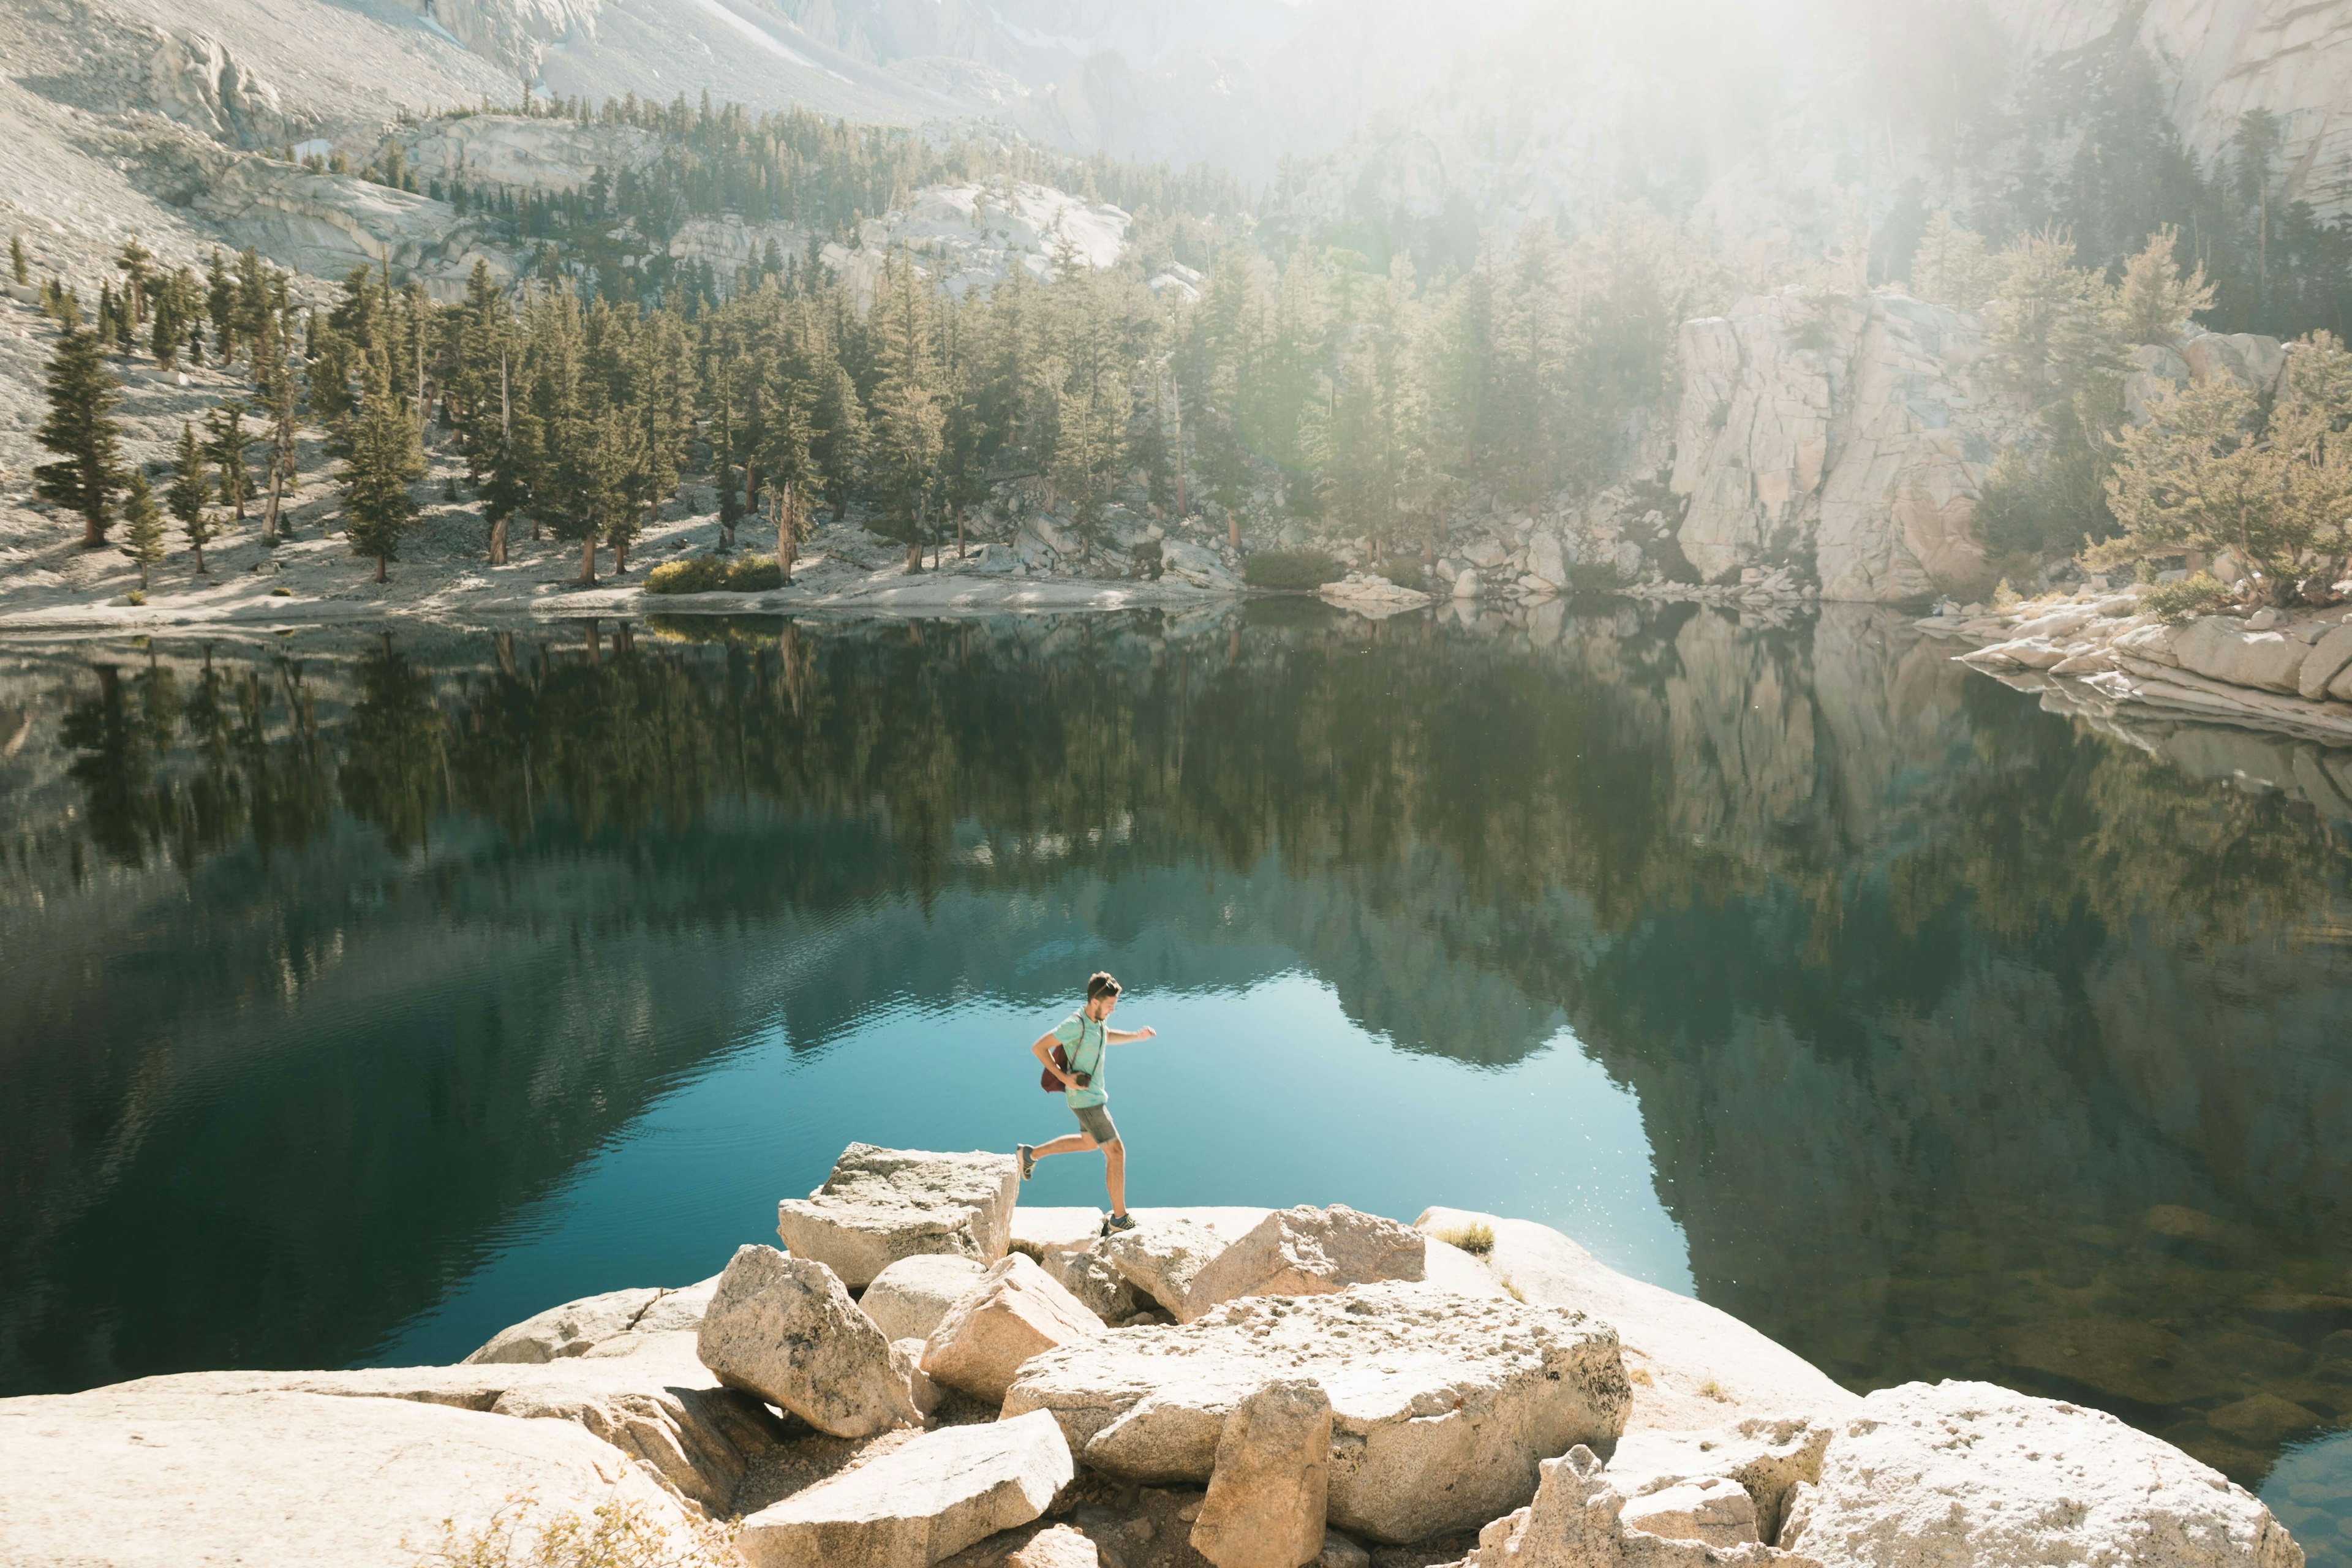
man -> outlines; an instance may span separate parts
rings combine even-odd
[[[1030,1178],[1040,1157],[1101,1148],[1105,1157],[1105,1175],[1112,1210],[1102,1225],[1102,1235],[1134,1228],[1124,1202],[1124,1148],[1108,1109],[1105,1077],[1107,1046],[1154,1038],[1157,1031],[1148,1026],[1133,1031],[1110,1031],[1106,1025],[1120,996],[1120,984],[1108,973],[1097,972],[1088,978],[1085,1005],[1033,1043],[1033,1055],[1063,1084],[1066,1101],[1076,1116],[1081,1131],[1037,1146],[1016,1144],[1022,1179]],[[1056,1044],[1064,1048],[1068,1068],[1058,1067],[1053,1058]]]

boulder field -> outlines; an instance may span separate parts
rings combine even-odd
[[[1535,1568],[2146,1564],[2158,1568],[2300,1568],[2304,1553],[2258,1500],[2178,1449],[2103,1414],[1978,1383],[1912,1384],[1858,1395],[1726,1313],[1613,1272],[1558,1231],[1503,1216],[1431,1208],[1412,1226],[1343,1207],[1136,1209],[1137,1230],[1103,1238],[1092,1210],[1019,1209],[1011,1156],[885,1150],[853,1144],[818,1192],[783,1205],[779,1247],[749,1244],[699,1285],[615,1290],[550,1309],[498,1334],[459,1365],[307,1373],[197,1373],[0,1403],[0,1565],[292,1563],[324,1568],[634,1561],[761,1568],[1360,1568],[1374,1562]]]

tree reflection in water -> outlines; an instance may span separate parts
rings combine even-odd
[[[2352,1420],[2352,1093],[2342,763],[2308,746],[2214,731],[2105,735],[1960,671],[1890,615],[1836,609],[1797,629],[1743,629],[1714,612],[1550,614],[1484,633],[1419,616],[1373,625],[1286,603],[1222,621],[1137,616],[855,626],[747,622],[304,640],[305,652],[188,646],[26,654],[0,672],[35,707],[36,740],[1,776],[0,930],[26,994],[0,1022],[2,1391],[55,1388],[182,1366],[348,1362],[449,1288],[508,1217],[740,1029],[748,974],[811,918],[942,893],[1059,894],[1178,866],[1229,877],[1272,865],[1326,914],[1284,933],[1356,1021],[1399,1049],[1508,1065],[1549,1040],[1557,1017],[1641,1100],[1663,1201],[1685,1230],[1698,1289],[1860,1387],[1911,1377],[1981,1376],[2114,1409],[2253,1483],[2282,1451]],[[348,1020],[267,1074],[237,1076],[259,1007]],[[1381,950],[1355,929],[1367,912],[1415,934],[1409,952]],[[851,954],[830,982],[844,998],[877,984]],[[1508,1000],[1465,1013],[1465,975]],[[824,1048],[823,1022],[796,1025],[796,1047]]]

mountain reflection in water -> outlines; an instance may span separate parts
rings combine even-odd
[[[1979,1376],[2116,1411],[2256,1486],[2276,1467],[2300,1490],[2273,1498],[2318,1562],[2350,1561],[2352,1378],[2352,1064],[2346,754],[2225,731],[2101,733],[1961,669],[1889,613],[1836,607],[1797,627],[1743,627],[1714,611],[1539,611],[1520,624],[1410,616],[1378,626],[1280,601],[1230,614],[846,626],[741,622],[0,648],[0,1394],[195,1367],[453,1358],[510,1319],[571,1294],[705,1274],[852,1136],[998,1146],[1057,1124],[1018,1062],[1089,965],[1115,962],[1171,1040],[1116,1064],[1121,1121],[1171,1200],[1485,1205],[1559,1223],[1612,1260],[1732,1310],[1855,1385]],[[1091,1173],[1054,1167],[1045,1201],[1089,1202]]]

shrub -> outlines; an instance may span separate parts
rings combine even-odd
[[[699,556],[662,563],[647,573],[644,590],[650,594],[674,595],[712,591],[723,582],[724,563],[714,557]]]
[[[651,569],[645,584],[646,593],[670,595],[718,592],[763,592],[782,586],[782,574],[772,558],[745,554],[731,561],[714,555],[701,555],[667,562]]]
[[[2210,574],[2202,572],[2180,581],[2159,584],[2139,598],[2140,608],[2157,615],[2168,624],[2177,626],[2224,607],[2233,601],[2231,590]]]
[[[451,1521],[444,1521],[442,1542],[418,1558],[418,1568],[721,1568],[721,1564],[740,1562],[724,1528],[707,1524],[689,1526],[691,1533],[681,1540],[640,1503],[607,1502],[588,1514],[545,1507],[534,1493],[514,1495],[477,1531],[462,1535]]]
[[[1132,546],[1129,552],[1138,571],[1150,579],[1157,581],[1164,571],[1164,552],[1160,540],[1144,539]]]
[[[140,589],[131,589],[126,595],[126,603],[132,605],[143,605],[148,602],[146,593]]]
[[[1612,592],[1621,586],[1622,577],[1613,561],[1604,560],[1574,563],[1569,569],[1570,582],[1568,585],[1572,594],[1604,594]]]
[[[272,596],[292,596],[292,590],[288,586],[281,584],[272,587],[270,593]]]
[[[723,584],[727,591],[751,593],[774,590],[783,586],[782,572],[772,557],[745,555],[737,558],[726,567]]]
[[[1434,1233],[1436,1238],[1475,1257],[1486,1258],[1491,1255],[1495,1243],[1495,1236],[1489,1225],[1475,1222],[1467,1225],[1453,1227]]]
[[[1345,569],[1331,556],[1315,550],[1262,550],[1248,556],[1244,565],[1244,580],[1249,586],[1277,590],[1311,591],[1345,575]]]
[[[1397,586],[1420,591],[1427,591],[1429,574],[1421,563],[1408,558],[1401,559],[1392,557],[1381,563],[1374,570],[1378,574]]]

